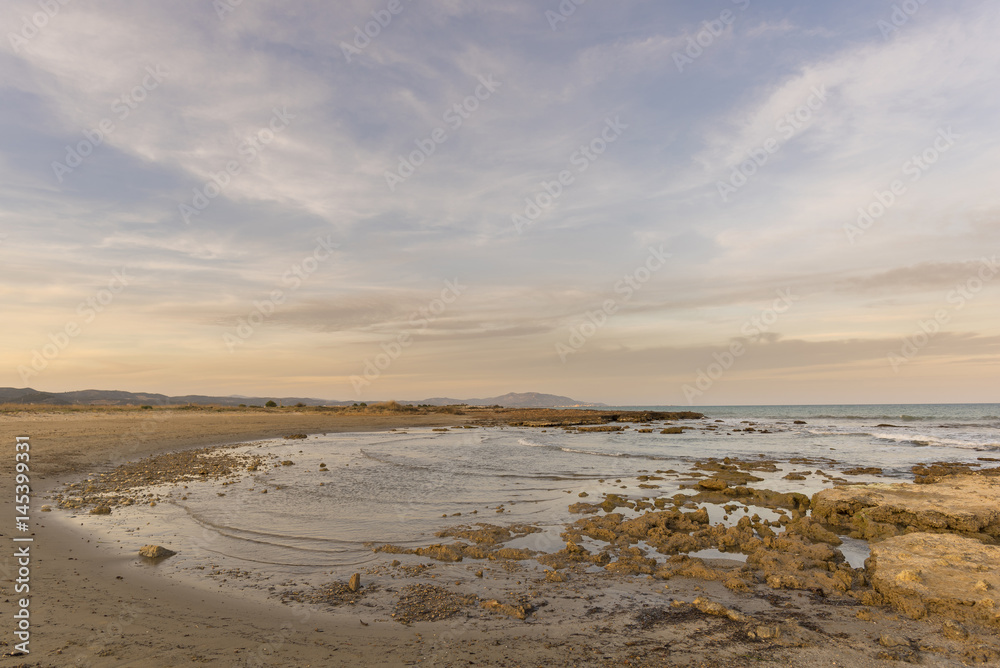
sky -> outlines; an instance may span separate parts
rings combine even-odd
[[[94,388],[184,394],[306,396],[343,400],[466,398],[532,391],[621,405],[1000,402],[1000,4],[959,0],[801,2],[754,0],[562,0],[484,2],[449,0],[215,1],[11,0],[0,7],[0,258],[4,323],[0,353],[0,385],[58,391]]]

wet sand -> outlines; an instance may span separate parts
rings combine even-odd
[[[399,563],[365,571],[357,598],[337,606],[268,600],[239,592],[208,577],[202,587],[160,577],[138,559],[136,546],[106,545],[84,531],[69,531],[40,511],[45,493],[98,469],[162,452],[294,434],[381,430],[417,426],[454,426],[477,420],[546,422],[538,415],[469,411],[462,415],[442,413],[372,414],[306,411],[244,411],[107,409],[86,411],[40,410],[0,413],[0,438],[4,443],[2,512],[13,525],[13,444],[16,435],[31,436],[34,542],[31,583],[31,655],[14,657],[9,625],[0,666],[168,666],[213,663],[217,665],[386,666],[409,665],[748,666],[771,660],[794,666],[883,666],[887,657],[918,660],[924,665],[966,665],[990,657],[987,650],[997,643],[955,637],[941,616],[912,620],[888,607],[810,591],[757,587],[747,592],[734,591],[720,581],[679,575],[666,580],[576,569],[560,583],[514,560],[448,563],[402,554]],[[4,575],[5,623],[11,624],[15,562],[7,548],[0,563]],[[721,571],[742,567],[739,561],[722,560],[708,564]],[[406,614],[412,621],[404,626],[391,615]],[[331,587],[330,596],[344,594],[343,587]]]

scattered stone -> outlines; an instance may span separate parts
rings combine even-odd
[[[355,573],[351,575],[348,583],[348,587],[351,592],[357,592],[361,587],[360,573]]]
[[[455,594],[441,587],[425,584],[413,584],[404,588],[391,616],[400,623],[407,624],[417,621],[437,621],[449,618],[457,614],[460,610],[473,604],[478,600],[476,596]]]
[[[98,505],[91,510],[89,514],[96,515],[110,515],[112,511],[110,507],[106,505]]]

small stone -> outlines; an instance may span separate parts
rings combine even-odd
[[[697,609],[706,614],[718,616],[726,617],[734,621],[746,621],[746,616],[734,610],[729,609],[719,603],[715,602],[703,597],[698,597],[692,603]]]
[[[357,592],[361,587],[360,573],[355,573],[350,577],[348,585],[349,589],[353,592]]]
[[[909,647],[910,643],[908,639],[892,634],[884,633],[879,636],[879,642],[882,646],[890,648],[895,647]]]
[[[139,549],[139,554],[144,557],[153,559],[164,558],[172,556],[177,553],[176,552],[157,545],[146,545]]]
[[[755,629],[755,636],[759,639],[777,639],[780,635],[780,627],[774,625],[769,626],[757,626]]]
[[[107,515],[111,514],[111,508],[106,505],[99,505],[91,510],[89,514],[96,515]]]

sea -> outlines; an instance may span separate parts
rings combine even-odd
[[[418,428],[369,433],[332,433],[299,440],[276,439],[240,446],[242,450],[294,463],[248,474],[234,484],[191,481],[186,489],[164,485],[155,490],[163,499],[154,507],[117,508],[112,516],[75,516],[67,521],[83,524],[110,546],[165,545],[179,554],[155,567],[167,573],[197,570],[256,573],[255,582],[273,582],[322,574],[347,574],[379,560],[409,557],[374,553],[372,547],[386,543],[409,548],[454,541],[436,534],[451,528],[476,524],[529,524],[542,530],[506,544],[546,552],[559,550],[565,544],[559,533],[582,516],[568,511],[573,502],[599,502],[605,494],[652,499],[660,495],[689,494],[695,465],[713,458],[776,462],[777,472],[754,474],[766,479],[752,486],[810,495],[838,480],[854,482],[912,482],[912,466],[924,462],[964,462],[986,467],[1000,466],[1000,404],[700,406],[705,419],[625,425],[623,431],[578,433],[557,428],[485,427],[438,430]],[[774,511],[752,506],[734,511],[703,503],[713,520],[732,523],[751,513],[776,520]],[[868,550],[864,542],[847,540],[842,549],[853,566],[861,566]],[[599,409],[678,411],[689,407],[625,406]],[[663,426],[694,426],[681,434],[660,434]],[[882,473],[845,474],[849,469],[880,468]],[[805,480],[786,479],[794,471]],[[705,552],[702,557],[729,556]]]

